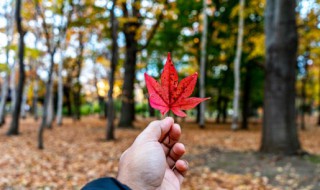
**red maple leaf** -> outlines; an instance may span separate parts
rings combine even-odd
[[[192,93],[196,84],[198,74],[196,73],[192,75],[185,78],[178,83],[178,75],[173,63],[171,60],[170,53],[168,53],[167,59],[163,71],[161,75],[161,85],[152,77],[145,73],[145,78],[147,89],[148,89],[150,105],[155,109],[160,110],[161,114],[164,115],[170,110],[176,115],[181,117],[185,117],[186,113],[181,110],[188,110],[193,108],[202,102],[211,98],[205,98],[189,97]]]

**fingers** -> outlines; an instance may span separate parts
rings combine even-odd
[[[136,140],[139,141],[159,141],[165,138],[165,137],[168,133],[172,127],[174,123],[174,121],[172,117],[166,117],[165,119],[161,120],[154,121],[150,123],[144,131],[138,136]]]
[[[167,157],[167,161],[169,168],[173,168],[177,161],[178,160],[184,155],[185,151],[185,146],[181,143],[176,143],[169,152]]]
[[[180,125],[176,124],[173,124],[173,125],[167,136],[161,141],[160,141],[164,151],[167,156],[169,152],[169,151],[175,144],[175,143],[179,141],[181,134],[181,130]]]
[[[180,183],[181,184],[182,184],[184,177],[186,174],[188,170],[188,165],[187,161],[183,160],[178,160],[175,165],[174,172],[178,179]]]

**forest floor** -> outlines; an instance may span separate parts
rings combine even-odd
[[[117,129],[116,134],[117,140],[110,142],[104,141],[105,129],[106,122],[95,117],[83,117],[81,121],[75,122],[70,119],[65,119],[62,127],[55,126],[50,130],[45,130],[45,150],[37,150],[37,130],[40,122],[34,122],[31,118],[21,121],[21,132],[19,136],[10,137],[4,136],[9,122],[0,129],[0,189],[8,190],[15,189],[43,189],[47,190],[56,189],[80,189],[84,184],[93,179],[105,176],[116,176],[118,160],[122,152],[131,144],[138,133],[146,126],[150,119],[138,119],[135,130]],[[310,153],[310,156],[299,157],[295,156],[289,157],[258,153],[261,135],[260,130],[261,124],[257,122],[252,122],[248,131],[231,131],[229,124],[219,125],[209,122],[205,129],[201,130],[191,121],[185,122],[179,121],[182,127],[182,142],[186,144],[187,152],[184,158],[190,163],[190,170],[183,184],[183,189],[191,190],[198,190],[215,189],[219,190],[230,189],[236,190],[295,189],[320,189],[320,155],[320,134],[320,128],[310,125],[306,131],[299,132],[303,149]]]

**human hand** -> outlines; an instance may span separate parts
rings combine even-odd
[[[124,184],[125,184],[134,190],[146,190],[161,189],[176,190],[180,189],[181,184],[188,169],[188,165],[187,162],[180,159],[185,152],[185,148],[183,144],[178,142],[181,135],[181,130],[179,125],[174,123],[173,119],[170,116],[164,119],[151,122],[145,130],[136,138],[134,142],[122,155],[120,159],[119,168],[117,179]]]

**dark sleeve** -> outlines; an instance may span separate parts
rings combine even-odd
[[[125,185],[121,184],[120,182],[113,178],[100,178],[90,182],[83,187],[82,190],[130,190],[130,188]]]

